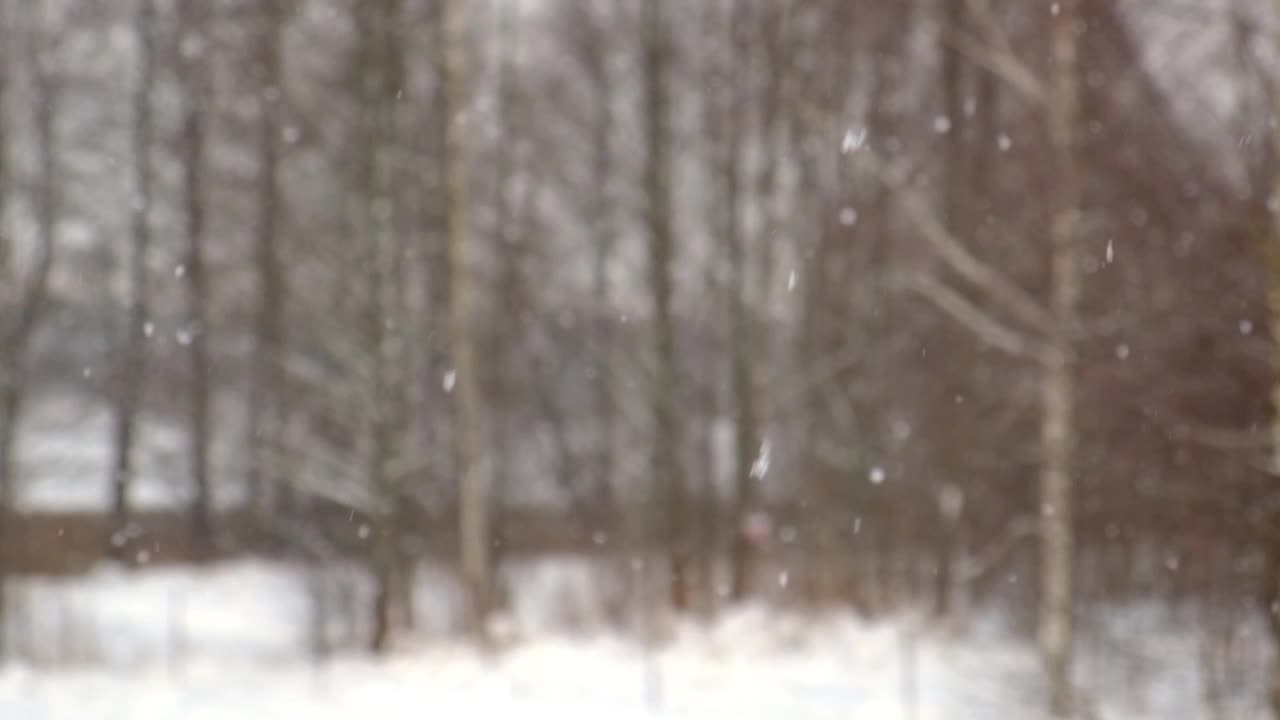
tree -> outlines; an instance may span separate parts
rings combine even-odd
[[[720,89],[710,94],[714,121],[709,142],[713,143],[713,170],[718,195],[716,227],[728,264],[728,281],[725,288],[730,330],[730,372],[734,418],[734,527],[731,555],[730,597],[739,603],[747,598],[757,563],[757,538],[751,537],[746,528],[749,515],[757,510],[758,484],[761,480],[757,458],[762,451],[756,396],[756,357],[760,348],[756,343],[748,283],[752,264],[746,235],[741,224],[743,185],[742,156],[744,149],[744,93],[740,65],[748,60],[740,49],[744,42],[745,13],[738,3],[724,10],[722,44],[711,87]]]
[[[680,395],[673,311],[673,245],[668,133],[668,66],[670,54],[670,42],[664,0],[653,0],[645,4],[642,38],[643,42],[644,121],[647,154],[644,169],[648,242],[648,278],[652,315],[654,360],[656,364],[655,386],[651,389],[653,448],[651,481],[658,487],[653,512],[654,531],[668,543],[671,604],[678,610],[688,609],[690,602],[689,571],[691,549],[688,535],[686,490],[680,446],[683,435],[678,400]]]
[[[450,283],[449,302],[449,335],[453,365],[452,372],[455,452],[459,492],[460,566],[470,600],[470,629],[480,637],[484,635],[491,604],[489,554],[488,483],[480,464],[481,440],[482,435],[473,333],[472,286],[468,213],[468,158],[466,104],[467,92],[465,14],[466,3],[462,0],[444,0],[438,60],[439,76],[442,80],[445,131],[444,158],[446,234]]]
[[[1270,318],[1271,363],[1278,377],[1273,378],[1270,393],[1272,412],[1270,428],[1271,453],[1270,464],[1272,474],[1280,474],[1280,210],[1280,131],[1275,122],[1270,122],[1270,151],[1272,155],[1270,192],[1266,202],[1266,222],[1263,234],[1263,254],[1267,277],[1267,308]],[[1266,558],[1263,594],[1273,647],[1280,648],[1280,515],[1272,511],[1263,521],[1267,526],[1263,535]],[[1271,673],[1269,702],[1273,717],[1280,718],[1280,659],[1274,663]],[[1268,87],[1273,112],[1280,109],[1280,77],[1272,77]],[[1274,3],[1276,11],[1280,13],[1280,1]]]
[[[7,528],[13,502],[17,426],[20,418],[22,401],[20,366],[17,350],[23,346],[21,338],[14,337],[16,329],[29,334],[22,326],[34,324],[21,318],[31,311],[19,312],[14,321],[8,317],[13,300],[6,294],[0,296],[0,308],[5,318],[4,335],[0,357],[0,546],[8,546]],[[11,31],[7,6],[0,6],[0,276],[7,287],[15,286],[10,280],[11,272],[12,240],[7,209],[10,183],[10,164],[8,156],[8,121],[11,50]],[[6,558],[0,556],[0,660],[6,659],[8,651],[8,611],[7,593],[9,569]],[[47,279],[47,271],[44,279],[37,278],[41,294]],[[32,306],[29,294],[22,306]]]
[[[179,343],[186,346],[189,366],[188,431],[190,469],[194,492],[189,510],[193,547],[203,554],[211,553],[214,541],[213,512],[209,479],[211,374],[208,352],[209,334],[207,300],[205,192],[205,155],[206,133],[204,117],[207,93],[205,71],[207,48],[205,3],[200,0],[183,0],[179,3],[174,52],[182,101],[182,117],[179,143],[183,170],[183,205],[185,248],[182,268],[186,294],[186,319],[179,333]]]
[[[250,504],[264,519],[268,518],[285,490],[279,458],[280,436],[284,419],[284,373],[286,277],[281,258],[281,202],[280,174],[283,97],[281,38],[284,15],[281,0],[261,0],[256,25],[257,98],[259,117],[257,132],[258,167],[256,184],[257,214],[254,230],[254,257],[257,274],[257,289],[247,431],[247,483]]]
[[[1050,233],[1051,253],[1051,310],[1053,318],[1045,362],[1042,392],[1042,439],[1044,456],[1041,480],[1041,604],[1039,635],[1050,687],[1050,710],[1057,717],[1067,717],[1071,711],[1072,595],[1073,558],[1074,554],[1072,456],[1075,446],[1075,352],[1073,335],[1079,324],[1081,281],[1079,222],[1081,210],[1080,170],[1076,156],[1080,109],[1077,61],[1077,0],[1060,0],[1051,15],[1053,69],[1048,98],[1049,136],[1053,151],[1055,183]]]
[[[569,2],[564,9],[572,56],[586,77],[590,101],[586,134],[591,140],[586,152],[589,165],[588,181],[583,189],[580,213],[589,228],[592,260],[591,309],[593,331],[592,346],[593,415],[596,440],[593,465],[599,509],[616,519],[616,508],[612,507],[613,488],[617,474],[618,396],[614,351],[615,298],[611,272],[615,260],[618,231],[613,188],[617,171],[614,159],[614,133],[617,120],[612,106],[615,96],[608,42],[614,3],[589,3]]]
[[[363,1],[355,8],[358,37],[356,82],[362,107],[350,190],[353,200],[352,230],[361,238],[357,254],[362,272],[359,337],[366,354],[355,366],[360,368],[365,412],[360,425],[365,481],[373,500],[371,566],[376,584],[370,649],[381,653],[389,647],[393,605],[398,585],[404,582],[404,569],[399,557],[402,537],[399,508],[403,500],[400,475],[392,468],[399,449],[404,414],[398,387],[403,383],[400,362],[405,333],[396,320],[403,296],[402,245],[395,227],[396,200],[392,183],[391,155],[395,147],[394,101],[401,86],[401,50],[396,29],[399,3]]]
[[[59,89],[55,54],[61,38],[48,42],[33,42],[30,55],[35,87],[34,110],[39,174],[35,190],[36,233],[33,257],[26,270],[10,266],[12,235],[7,209],[11,179],[8,138],[9,70],[16,57],[11,45],[14,39],[10,10],[0,7],[0,280],[5,284],[0,293],[0,545],[6,545],[8,521],[14,510],[16,467],[16,433],[23,410],[29,378],[26,364],[32,341],[48,303],[50,275],[55,262],[61,194],[56,124]],[[4,558],[0,556],[0,661],[8,653],[8,611],[7,596],[9,569]],[[36,27],[41,39],[47,37],[47,28]]]
[[[1045,309],[1005,275],[966,250],[922,198],[905,186],[900,171],[882,168],[886,182],[898,190],[898,200],[948,267],[1002,305],[1030,329],[1027,333],[1006,326],[960,294],[931,279],[911,276],[905,283],[994,346],[1013,354],[1037,359],[1040,372],[1040,479],[1038,493],[1040,556],[1038,636],[1047,685],[1049,711],[1056,717],[1066,717],[1072,706],[1071,676],[1074,536],[1072,461],[1076,443],[1076,401],[1075,362],[1080,324],[1081,280],[1079,222],[1082,202],[1077,147],[1080,118],[1077,48],[1078,21],[1077,0],[1054,4],[1049,21],[1052,55],[1051,77],[1045,84],[1010,53],[987,4],[976,0],[969,5],[980,15],[976,22],[988,30],[989,51],[967,46],[972,53],[999,59],[991,64],[1044,115],[1053,167],[1049,239],[1049,308]]]
[[[153,132],[153,111],[151,105],[151,90],[155,80],[155,17],[154,0],[137,0],[134,24],[137,70],[133,91],[132,110],[133,114],[132,147],[133,194],[130,202],[131,238],[128,256],[128,296],[124,328],[117,336],[112,437],[112,459],[111,474],[113,531],[110,543],[115,553],[122,554],[130,518],[129,491],[134,475],[134,453],[138,415],[142,400],[149,318],[148,265],[151,241],[150,215],[152,211],[153,175],[150,158]]]

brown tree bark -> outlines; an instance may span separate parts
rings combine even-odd
[[[254,231],[254,253],[257,287],[247,433],[247,485],[250,507],[263,521],[268,520],[287,492],[278,456],[281,426],[283,422],[284,376],[282,365],[285,340],[285,278],[280,245],[281,192],[279,176],[283,102],[281,42],[283,14],[280,0],[260,0],[259,5],[257,56],[256,62],[259,79],[258,173],[256,182],[257,216]]]
[[[57,253],[56,226],[60,211],[60,184],[55,121],[57,116],[58,82],[49,52],[57,44],[37,45],[32,60],[35,70],[37,155],[39,176],[35,190],[36,242],[34,261],[24,277],[11,277],[7,264],[11,239],[6,209],[11,178],[8,157],[8,126],[3,116],[7,105],[9,63],[15,58],[10,45],[13,38],[8,8],[0,8],[0,283],[7,284],[0,292],[0,548],[6,547],[7,522],[14,509],[17,450],[17,431],[25,402],[27,379],[26,356],[47,304],[49,279]],[[0,551],[0,662],[8,654],[8,566]],[[17,289],[11,296],[7,290],[8,286]]]
[[[189,381],[187,429],[191,478],[194,492],[189,510],[192,545],[198,555],[211,554],[214,548],[213,513],[209,472],[211,376],[208,347],[207,277],[205,267],[205,240],[206,218],[204,193],[206,132],[204,114],[206,87],[206,19],[203,0],[182,0],[178,7],[177,32],[173,48],[182,98],[182,117],[179,143],[183,173],[182,194],[185,242],[183,273],[186,302],[186,318],[178,336],[179,343],[187,346]]]
[[[755,470],[761,444],[756,395],[756,357],[759,347],[755,340],[754,323],[749,304],[749,270],[751,262],[741,221],[742,174],[740,169],[743,137],[741,76],[737,68],[745,59],[739,51],[742,31],[741,9],[731,5],[728,9],[725,64],[721,78],[723,97],[719,111],[723,136],[717,171],[722,195],[722,240],[728,260],[729,280],[727,289],[730,332],[730,370],[734,417],[734,522],[731,561],[730,598],[736,602],[746,600],[758,560],[757,546],[745,530],[748,515],[756,509],[759,482],[763,479]]]
[[[1271,186],[1266,205],[1263,241],[1263,255],[1266,265],[1267,293],[1266,298],[1269,317],[1272,371],[1278,375],[1273,378],[1270,393],[1272,416],[1270,428],[1271,440],[1271,469],[1274,474],[1280,474],[1280,214],[1276,209],[1280,200],[1280,128],[1273,122],[1271,126],[1270,149],[1273,158],[1270,166],[1274,175],[1270,178]],[[1263,519],[1265,526],[1263,537],[1265,557],[1263,584],[1263,597],[1268,617],[1272,646],[1280,649],[1280,513],[1273,512]],[[1268,700],[1272,716],[1280,720],[1280,659],[1272,665]],[[1272,78],[1269,87],[1271,107],[1280,111],[1280,78]],[[1274,8],[1280,13],[1280,0],[1274,0]]]
[[[647,154],[644,171],[644,180],[647,203],[649,292],[653,310],[652,318],[656,385],[652,391],[653,452],[651,481],[657,489],[653,512],[654,529],[668,546],[670,602],[676,610],[687,610],[690,603],[689,579],[691,552],[687,523],[688,501],[680,449],[683,431],[678,404],[680,395],[672,304],[673,290],[672,264],[674,255],[670,185],[667,68],[670,50],[664,0],[645,2],[643,40],[644,122]]]

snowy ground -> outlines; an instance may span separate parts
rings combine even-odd
[[[709,628],[681,626],[656,654],[607,632],[572,632],[553,627],[566,597],[581,593],[584,569],[564,562],[527,569],[512,623],[522,628],[521,640],[487,657],[439,632],[458,605],[442,574],[426,574],[419,589],[421,632],[384,662],[348,650],[320,665],[306,659],[308,612],[305,576],[298,569],[255,562],[239,562],[200,572],[158,569],[132,573],[106,568],[82,580],[29,582],[18,589],[19,621],[10,628],[27,660],[0,673],[0,717],[39,720],[106,718],[125,720],[267,718],[413,718],[466,712],[478,718],[530,717],[581,718],[844,718],[930,720],[977,718],[1035,718],[1038,694],[1033,653],[990,618],[965,635],[908,631],[909,623],[866,624],[845,616],[809,620],[756,608],[732,612]],[[1107,638],[1083,642],[1082,691],[1099,718],[1207,718],[1196,634],[1177,630],[1174,619],[1140,607],[1119,613],[1090,632]],[[1225,670],[1221,718],[1251,718],[1265,662],[1238,650],[1235,664]],[[1120,636],[1126,629],[1145,640]]]

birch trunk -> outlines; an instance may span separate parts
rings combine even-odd
[[[1075,441],[1075,387],[1072,332],[1077,323],[1081,284],[1079,256],[1079,221],[1081,197],[1079,169],[1075,153],[1080,110],[1077,70],[1077,0],[1063,0],[1055,4],[1051,20],[1053,67],[1049,90],[1049,131],[1056,168],[1055,206],[1051,222],[1051,309],[1055,324],[1050,331],[1042,388],[1042,459],[1040,530],[1040,589],[1039,638],[1048,684],[1050,713],[1055,717],[1067,717],[1072,709],[1071,668],[1073,624],[1073,486],[1071,462]]]
[[[444,0],[439,62],[444,89],[444,120],[446,131],[444,154],[446,237],[450,281],[449,298],[450,341],[454,378],[453,398],[455,455],[458,466],[461,570],[471,603],[470,630],[483,638],[491,605],[489,555],[488,483],[480,467],[480,418],[472,319],[472,282],[469,255],[468,182],[465,114],[467,93],[466,89],[465,0]]]

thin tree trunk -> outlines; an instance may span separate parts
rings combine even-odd
[[[49,278],[56,255],[56,224],[58,219],[60,194],[56,145],[57,87],[47,48],[36,43],[33,55],[35,73],[37,150],[39,177],[36,193],[36,261],[27,278],[14,284],[20,288],[11,322],[0,325],[0,661],[8,656],[7,624],[8,620],[7,590],[9,571],[6,536],[15,498],[14,483],[16,473],[17,433],[24,403],[27,381],[25,363],[30,344],[47,303]],[[11,37],[7,14],[0,8],[0,30],[4,35],[0,49],[8,55],[0,61],[0,159],[0,247],[4,256],[10,238],[5,209],[10,180],[8,159],[7,126],[2,113],[7,106],[9,44]]]
[[[724,241],[729,261],[729,306],[731,338],[731,376],[735,424],[735,464],[734,527],[732,548],[730,597],[736,602],[744,601],[749,594],[757,560],[755,543],[745,530],[746,517],[756,508],[758,473],[754,471],[761,444],[755,390],[756,369],[754,360],[757,351],[748,301],[748,276],[750,263],[747,254],[746,240],[740,224],[741,179],[740,164],[742,130],[738,64],[739,22],[737,9],[730,5],[728,23],[728,56],[724,86],[727,97],[722,110],[724,119],[724,147],[720,171],[724,203]]]
[[[667,65],[669,52],[664,0],[651,0],[645,4],[644,71],[647,154],[644,175],[648,201],[647,216],[649,235],[649,281],[653,312],[654,351],[657,365],[656,386],[653,391],[653,482],[658,483],[660,501],[653,511],[655,528],[667,542],[669,552],[670,602],[676,610],[685,610],[689,607],[690,591],[688,580],[690,553],[687,523],[688,505],[679,447],[683,434],[678,407],[679,389],[672,302],[673,290],[672,266],[673,251],[668,133]]]
[[[186,241],[184,270],[187,310],[185,325],[179,332],[179,344],[187,344],[190,389],[188,414],[189,463],[194,492],[189,512],[193,547],[201,556],[212,552],[214,543],[209,464],[210,430],[209,420],[211,383],[208,353],[207,300],[207,280],[205,270],[205,213],[203,187],[205,169],[204,84],[204,58],[202,53],[190,54],[183,51],[186,44],[203,45],[203,0],[183,0],[178,9],[179,19],[175,50],[177,66],[180,70],[183,99],[183,113],[181,129],[181,150],[183,169],[183,198]]]
[[[376,584],[371,650],[380,653],[389,647],[393,625],[393,612],[403,574],[400,551],[402,525],[399,512],[403,499],[398,478],[390,476],[389,465],[396,447],[396,432],[400,425],[398,362],[402,359],[400,331],[393,321],[401,299],[401,246],[394,231],[394,198],[390,160],[394,139],[394,101],[400,87],[399,59],[400,47],[394,26],[399,16],[397,3],[361,3],[357,9],[357,26],[362,43],[360,95],[365,105],[361,153],[357,162],[356,192],[361,201],[358,230],[366,237],[363,255],[367,279],[365,339],[369,352],[368,395],[372,403],[366,422],[367,482],[378,503],[372,515],[372,569]]]
[[[585,62],[590,73],[595,115],[592,127],[592,177],[590,219],[594,244],[593,283],[592,293],[595,318],[594,406],[598,438],[595,456],[596,491],[600,509],[612,519],[614,512],[612,501],[615,467],[616,403],[612,361],[613,343],[613,295],[609,272],[616,243],[609,188],[614,175],[611,146],[614,119],[611,105],[613,97],[603,36],[598,23],[593,18],[586,32],[591,33]]]
[[[10,517],[14,510],[14,482],[16,467],[16,435],[21,413],[23,396],[17,370],[13,363],[6,358],[5,366],[0,367],[0,665],[9,657],[8,626],[8,585],[12,545],[8,533]]]
[[[154,38],[155,13],[153,0],[138,0],[134,32],[138,47],[136,84],[134,88],[132,142],[134,182],[131,204],[131,239],[129,255],[128,301],[126,325],[118,340],[122,344],[117,360],[114,416],[112,426],[112,460],[111,471],[113,535],[109,542],[111,552],[122,557],[125,534],[130,521],[129,490],[134,475],[133,458],[138,410],[140,406],[146,358],[146,326],[148,318],[147,262],[151,242],[149,219],[152,201],[152,172],[149,156],[152,142],[153,126],[150,91],[155,79]]]
[[[21,396],[22,380],[16,351],[18,343],[13,342],[10,329],[5,327],[4,343],[0,348],[0,664],[9,656],[8,629],[8,578],[10,573],[8,548],[12,547],[8,537],[9,520],[14,500],[14,480],[16,468],[16,434],[21,411]],[[11,49],[12,34],[9,24],[9,5],[0,3],[0,281],[10,283],[10,264],[12,253],[7,207],[10,182],[10,165],[8,153],[8,128],[7,117],[10,61],[13,56]]]
[[[765,77],[759,107],[761,111],[759,135],[763,161],[757,176],[752,200],[759,208],[760,220],[757,232],[754,271],[754,302],[761,310],[775,306],[774,293],[778,272],[778,230],[782,226],[778,205],[780,171],[784,163],[785,130],[783,126],[784,84],[788,64],[786,30],[787,6],[759,14],[758,30],[762,47]],[[776,375],[781,357],[776,341],[784,335],[780,333],[775,338],[767,322],[758,322],[753,329],[754,352],[759,359],[757,366],[758,375],[764,377]],[[758,392],[758,425],[766,429],[775,405],[768,386]]]
[[[523,285],[523,270],[529,233],[527,224],[516,220],[510,196],[513,175],[524,172],[524,167],[517,168],[516,156],[522,152],[521,143],[511,138],[516,95],[517,48],[519,23],[512,18],[513,8],[497,7],[498,67],[497,111],[495,117],[498,137],[510,138],[495,150],[493,199],[494,237],[499,267],[497,292],[501,307],[493,337],[491,407],[495,408],[491,426],[494,467],[489,503],[492,515],[489,530],[492,573],[500,566],[505,550],[504,499],[513,480],[513,450],[522,402],[519,351],[523,321],[532,310]]]
[[[943,222],[953,237],[967,237],[968,225],[964,212],[967,184],[973,181],[967,176],[966,131],[967,120],[964,105],[965,58],[952,42],[942,42],[943,65],[941,81],[944,100],[944,114],[950,127],[946,140],[944,166],[944,209]],[[934,612],[936,617],[945,619],[952,611],[953,565],[955,546],[953,534],[955,518],[946,517],[941,501],[938,506],[940,524],[934,528],[935,538]],[[966,30],[964,3],[942,0],[945,31],[958,35]]]
[[[1045,363],[1042,390],[1042,440],[1043,462],[1040,493],[1040,534],[1041,558],[1039,638],[1048,682],[1050,712],[1056,717],[1068,717],[1072,706],[1071,669],[1073,622],[1073,497],[1071,461],[1075,440],[1075,388],[1072,333],[1077,321],[1081,286],[1079,255],[1079,222],[1081,187],[1075,149],[1080,110],[1077,70],[1077,0],[1061,0],[1051,20],[1053,68],[1049,92],[1049,130],[1056,168],[1056,186],[1051,231],[1051,307],[1056,327],[1050,328],[1050,347]]]
[[[278,463],[273,458],[283,420],[283,375],[281,368],[284,343],[284,312],[285,282],[279,245],[280,191],[279,175],[282,90],[280,37],[282,22],[280,0],[260,0],[261,11],[258,52],[260,110],[258,135],[257,220],[254,245],[258,288],[248,416],[247,486],[250,505],[263,521],[270,518],[284,490]]]
[[[439,59],[444,88],[444,121],[447,127],[444,152],[446,208],[446,230],[450,279],[450,338],[455,384],[453,395],[455,452],[458,464],[461,570],[470,598],[470,628],[479,638],[484,636],[491,603],[489,555],[488,482],[480,467],[480,420],[472,321],[472,282],[469,261],[468,184],[465,112],[466,103],[465,28],[466,1],[462,0],[443,0],[441,55]]]
[[[1271,466],[1273,473],[1280,473],[1280,213],[1276,209],[1280,200],[1280,128],[1271,123],[1271,146],[1273,174],[1269,201],[1265,203],[1264,245],[1267,279],[1267,298],[1270,326],[1271,358],[1273,374],[1271,393],[1272,416],[1271,425]],[[1280,651],[1280,513],[1272,512],[1264,520],[1263,538],[1265,555],[1263,599],[1268,616],[1272,647]],[[1269,691],[1269,702],[1272,716],[1280,720],[1280,658],[1273,661]],[[1274,77],[1270,83],[1271,105],[1273,110],[1280,110],[1280,77]],[[1275,11],[1280,14],[1280,0],[1274,0]]]

